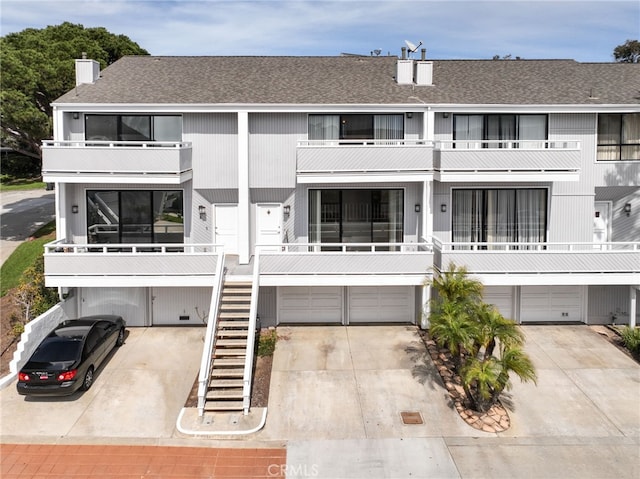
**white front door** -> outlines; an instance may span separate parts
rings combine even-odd
[[[593,243],[605,243],[610,241],[610,227],[611,205],[609,202],[595,202],[594,215],[593,238]]]
[[[214,230],[214,244],[223,245],[225,254],[238,254],[238,205],[214,205],[214,219],[215,225]]]
[[[256,204],[256,245],[279,245],[282,241],[281,233],[282,225],[282,205],[275,203],[270,203],[266,204]],[[262,247],[263,251],[271,249],[277,250],[279,247]]]

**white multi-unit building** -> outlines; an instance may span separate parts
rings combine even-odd
[[[256,307],[262,325],[313,323],[349,325],[382,322],[421,323],[430,292],[424,280],[454,261],[485,283],[485,299],[517,322],[637,323],[639,309],[636,304],[640,282],[640,64],[589,64],[566,60],[424,60],[389,57],[124,57],[101,72],[93,60],[77,60],[77,86],[54,103],[54,139],[43,143],[43,178],[56,184],[57,241],[45,247],[45,284],[59,288],[80,314],[120,313],[130,326],[202,324],[218,302],[222,274],[253,280]]]

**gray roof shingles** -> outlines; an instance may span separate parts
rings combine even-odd
[[[59,98],[55,103],[102,104],[162,104],[239,105],[270,104],[283,105],[414,104],[424,102],[429,104],[528,105],[561,105],[640,104],[640,64],[604,63],[579,63],[572,60],[434,60],[433,86],[398,85],[395,80],[397,57],[170,57],[128,56],[122,58],[101,72],[101,78],[93,84],[81,85]]]

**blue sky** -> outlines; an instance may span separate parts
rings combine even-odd
[[[113,33],[126,35],[154,55],[337,55],[344,53],[370,54],[375,49],[398,56],[405,40],[424,43],[429,59],[479,59],[508,54],[528,59],[541,58],[570,58],[586,62],[610,62],[614,48],[627,40],[640,38],[640,1],[539,0],[535,1],[389,0],[385,1],[261,0],[256,1],[182,0],[0,0],[0,31],[2,35],[28,28],[40,28],[68,21],[90,27],[101,26]]]

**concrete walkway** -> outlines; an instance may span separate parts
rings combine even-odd
[[[148,445],[144,449],[183,445],[185,455],[193,454],[188,447],[277,449],[286,447],[286,477],[353,478],[401,477],[424,478],[637,478],[640,467],[640,366],[586,326],[526,326],[527,348],[538,370],[538,385],[514,382],[510,404],[511,430],[497,434],[482,433],[464,424],[453,407],[414,327],[399,326],[278,328],[279,340],[274,357],[268,415],[265,429],[252,435],[233,439],[184,437],[175,431],[175,422],[197,371],[202,328],[132,328],[123,348],[115,353],[89,392],[70,400],[26,400],[16,395],[14,386],[0,391],[2,443],[48,443],[53,445],[100,444]],[[419,412],[423,424],[403,424],[400,412]],[[103,454],[110,455],[112,448],[104,448]]]

